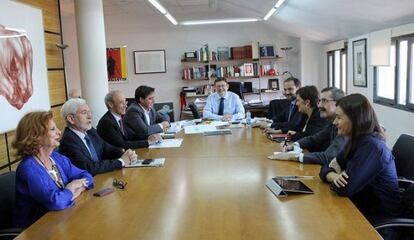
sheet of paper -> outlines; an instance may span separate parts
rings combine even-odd
[[[149,146],[149,148],[176,148],[181,146],[183,139],[181,138],[177,138],[179,139],[164,139],[159,143],[152,145]]]
[[[184,127],[185,134],[201,134],[207,131],[213,131],[217,130],[216,127],[217,126],[201,124],[200,125],[188,126]]]

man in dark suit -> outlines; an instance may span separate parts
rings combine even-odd
[[[123,121],[122,117],[126,112],[126,108],[127,104],[124,95],[119,91],[110,91],[105,97],[105,105],[107,106],[108,110],[103,116],[100,120],[97,126],[97,130],[99,135],[107,142],[115,146],[120,147],[126,149],[132,149],[148,147],[149,145],[153,144],[162,139],[159,134],[154,134],[149,136],[148,139],[131,141],[127,140],[126,130]]]
[[[169,122],[169,116],[161,114],[155,111],[153,107],[155,100],[155,89],[151,87],[147,86],[139,86],[135,92],[135,102],[128,108],[126,113],[124,117],[124,123],[126,127],[126,134],[129,140],[133,140],[144,139],[153,134],[165,132],[170,125]]]
[[[122,148],[116,147],[107,143],[99,136],[97,132],[92,126],[92,114],[84,99],[75,98],[73,99],[69,99],[62,107],[62,116],[65,121],[67,127],[65,129],[61,140],[61,144],[59,148],[59,152],[71,159],[72,163],[78,167],[87,171],[94,175],[110,171],[115,169],[119,169],[134,160],[138,158],[135,152],[129,149],[125,152]]]
[[[290,130],[295,131],[301,131],[306,123],[307,118],[305,114],[299,112],[296,103],[296,94],[297,90],[301,87],[301,83],[299,79],[291,77],[283,81],[284,90],[283,95],[290,101],[285,109],[274,118],[273,117],[273,122],[270,127],[266,128],[265,124],[260,127],[265,128],[265,132],[270,133],[286,133]]]

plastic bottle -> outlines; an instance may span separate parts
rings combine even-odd
[[[252,112],[248,111],[246,113],[246,123],[247,125],[251,125],[251,113]]]

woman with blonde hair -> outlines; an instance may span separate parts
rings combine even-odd
[[[61,137],[61,132],[56,126],[51,112],[42,111],[27,113],[20,121],[16,130],[16,138],[12,145],[17,151],[17,156],[21,161],[16,171],[16,199],[14,217],[14,225],[17,227],[27,227],[33,223],[47,212],[52,211],[61,210],[74,205],[74,201],[85,189],[89,189],[93,187],[93,178],[88,172],[80,169],[72,165],[69,159],[55,151],[55,148],[59,146]]]

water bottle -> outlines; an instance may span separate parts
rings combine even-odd
[[[251,125],[251,113],[252,112],[248,111],[246,113],[246,123],[247,125]]]

